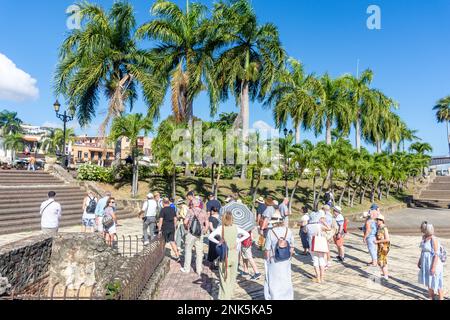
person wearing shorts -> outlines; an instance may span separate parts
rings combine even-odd
[[[337,259],[341,262],[345,262],[345,254],[344,243],[345,233],[343,228],[344,226],[345,220],[342,214],[342,210],[341,207],[337,206],[333,207],[333,211],[337,227],[336,233],[334,237],[334,241],[337,247],[338,251],[338,255]]]
[[[314,237],[319,236],[325,236],[325,233],[330,230],[325,220],[325,216],[324,212],[315,212],[310,215],[310,219],[308,224],[306,228],[308,236],[309,245],[310,249],[310,253],[316,274],[316,278],[313,279],[314,282],[319,283],[323,283],[324,281],[325,268],[327,264],[326,256],[328,252],[319,252],[314,250],[314,246],[312,244]]]
[[[177,262],[180,262],[180,255],[175,240],[175,234],[177,227],[177,216],[176,211],[172,206],[171,208],[171,203],[169,199],[165,198],[162,203],[163,207],[160,212],[159,221],[158,226],[159,234],[163,236],[166,243],[170,243],[171,248],[175,254],[175,258]]]
[[[84,197],[82,211],[83,209],[82,224],[82,232],[85,233],[89,230],[92,234],[95,230],[96,226],[96,218],[95,214],[96,204],[98,200],[92,192],[89,192],[87,196],[85,198]],[[94,205],[93,211],[90,205],[92,201]]]
[[[240,252],[243,260],[243,275],[249,275],[249,270],[248,265],[250,264],[254,272],[254,276],[251,276],[250,280],[256,281],[260,279],[261,275],[254,260],[252,252],[253,241],[252,234],[252,230],[248,231],[249,235],[251,236],[242,243],[241,244],[241,248]]]

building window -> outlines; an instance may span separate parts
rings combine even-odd
[[[82,151],[78,151],[78,159],[81,159],[82,157]]]
[[[91,151],[91,160],[94,160],[95,156],[95,152],[93,151]]]
[[[89,156],[88,152],[85,152],[84,154],[84,158],[87,159],[89,158]]]
[[[98,154],[98,159],[101,160],[103,156],[103,154],[104,153],[100,152]]]

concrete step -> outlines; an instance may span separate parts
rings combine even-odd
[[[86,192],[80,188],[74,187],[42,187],[38,188],[8,188],[0,189],[0,198],[5,198],[16,195],[20,195],[23,197],[38,197],[47,196],[49,191],[52,191],[56,192],[56,196],[60,195],[71,194],[81,194],[79,193],[85,194]]]
[[[34,180],[30,181],[9,181],[5,182],[5,181],[0,182],[0,186],[22,186],[41,185],[51,185],[66,184],[62,181],[50,180]]]
[[[40,220],[38,223],[30,224],[15,224],[17,225],[6,227],[8,226],[2,227],[0,224],[0,235],[3,235],[24,232],[37,231],[41,229],[40,224]],[[66,227],[77,226],[77,225],[81,226],[81,216],[79,217],[68,220],[62,220],[60,223],[60,228]],[[125,214],[118,215],[119,225],[121,220],[131,219],[137,217],[132,213],[123,213]]]
[[[448,190],[450,193],[450,183],[435,183],[431,184],[427,187],[427,191],[434,191],[432,190],[443,191]]]
[[[0,216],[4,215],[13,214],[21,215],[23,214],[32,213],[39,214],[39,212],[40,206],[36,207],[31,207],[20,209],[16,207],[12,207],[5,209],[1,209],[0,212]],[[78,210],[78,212],[81,212],[82,204],[78,203],[74,203],[76,204],[71,204],[62,206],[62,212],[69,211],[73,209],[74,210]]]
[[[443,182],[450,183],[450,176],[446,176],[442,177],[443,176],[439,176],[435,178],[433,182],[439,182],[437,183]]]
[[[424,191],[420,194],[420,198],[429,199],[434,199],[439,200],[444,199],[442,200],[450,199],[450,191]]]
[[[0,197],[0,206],[4,204],[21,205],[29,203],[41,203],[47,199],[47,194],[42,195],[44,196],[40,195],[17,195],[17,197],[13,197],[13,195],[6,197]],[[80,192],[81,193],[58,193],[56,201],[61,202],[75,200],[81,203],[85,196],[85,194]]]
[[[42,202],[43,201],[25,201],[26,199],[22,200],[14,200],[12,203],[11,201],[7,202],[2,202],[0,199],[0,215],[3,209],[16,208],[17,210],[22,212],[25,209],[30,208],[39,209]],[[78,205],[81,209],[83,201],[84,197],[73,197],[63,198],[63,199],[59,197],[57,201],[58,202],[64,207],[71,205]]]
[[[420,199],[415,199],[413,200],[414,204],[416,207],[425,208],[437,208],[450,209],[450,199],[446,200],[431,199],[419,198]]]
[[[12,225],[18,223],[19,220],[26,221],[26,223],[36,222],[40,222],[41,220],[39,213],[26,213],[24,214],[18,214],[0,215],[0,225],[6,225],[10,224]],[[61,220],[64,221],[74,219],[79,219],[81,224],[82,214],[79,210],[71,210],[64,213],[64,210]],[[118,218],[123,215],[128,213],[124,209],[116,211]]]

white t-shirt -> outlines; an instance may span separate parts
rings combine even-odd
[[[143,204],[142,211],[146,212],[145,213],[145,217],[156,217],[157,211],[157,202],[154,200],[148,200]]]
[[[60,204],[58,203],[53,199],[48,199],[42,203],[40,208],[41,220],[41,227],[44,228],[52,229],[60,227],[59,226],[59,221],[62,212]]]

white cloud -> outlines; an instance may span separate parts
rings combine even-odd
[[[268,134],[270,133],[272,137],[279,137],[279,131],[265,122],[263,121],[258,121],[254,123],[252,127],[255,131],[262,133],[263,132]]]
[[[36,100],[39,96],[39,90],[36,85],[38,81],[34,79],[28,74],[20,69],[6,56],[0,53],[0,100],[5,100],[19,102],[30,100]]]

